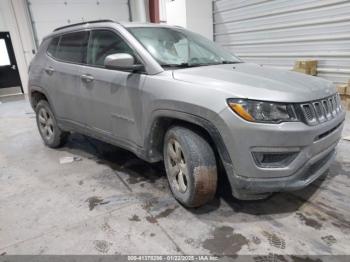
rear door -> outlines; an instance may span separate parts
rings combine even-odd
[[[109,135],[129,145],[141,145],[140,132],[139,133],[142,117],[142,103],[140,94],[140,90],[145,78],[145,74],[134,73],[123,71],[106,69],[104,66],[105,57],[111,54],[122,53],[128,53],[136,57],[135,53],[125,40],[115,31],[104,29],[96,29],[91,31],[87,61],[88,66],[84,67],[82,77],[82,85],[90,94],[90,100],[92,108],[88,113],[88,118],[87,122],[90,127],[102,134]]]
[[[57,48],[53,54],[50,54],[50,46],[48,52],[50,59],[46,65],[45,72],[47,78],[48,88],[48,92],[50,92],[56,115],[59,119],[69,121],[82,126],[86,124],[85,112],[82,106],[86,92],[81,90],[81,68],[86,62],[86,58],[89,34],[89,31],[77,31],[79,32],[68,33],[61,36],[60,37]]]
[[[19,73],[15,57],[9,32],[0,32],[0,89],[12,87],[20,87],[21,91],[23,92]]]

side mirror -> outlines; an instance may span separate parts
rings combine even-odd
[[[117,54],[113,54],[109,55],[105,58],[104,63],[105,68],[110,69],[118,70],[131,71],[136,71],[144,69],[144,66],[141,64],[134,64],[135,60],[133,56],[129,54],[125,53],[119,53]]]

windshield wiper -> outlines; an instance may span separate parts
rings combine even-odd
[[[242,61],[229,61],[226,60],[222,61],[219,63],[217,64],[231,64],[242,63]]]
[[[192,63],[194,64],[190,63],[182,63],[180,64],[161,64],[162,67],[177,68],[186,68],[195,67],[206,66],[215,65],[222,64],[220,63]]]
[[[240,61],[225,61],[227,60],[215,63],[192,63],[194,64],[189,63],[171,64],[161,64],[162,67],[173,68],[188,68],[193,67],[206,66],[215,65],[226,64],[230,64],[243,63]]]
[[[178,64],[161,64],[162,67],[168,67],[173,68],[171,67],[178,68],[186,68],[193,67],[198,65],[198,66],[201,64],[193,64],[185,63],[182,63]]]

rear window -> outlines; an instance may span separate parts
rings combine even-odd
[[[58,45],[59,39],[59,37],[56,37],[52,39],[48,47],[47,52],[50,56],[55,57],[56,55],[56,50]]]
[[[86,61],[87,49],[88,44],[89,32],[85,31],[81,31],[83,32],[78,32],[66,34],[61,36],[61,40],[60,41],[58,50],[55,57],[56,57],[61,60],[69,62],[78,63],[85,63]]]

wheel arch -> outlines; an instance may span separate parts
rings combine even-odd
[[[52,104],[50,101],[49,97],[43,88],[35,86],[34,87],[30,87],[29,96],[29,100],[32,107],[35,111],[36,104],[37,105],[40,100],[46,100],[52,108]],[[52,109],[53,111],[53,108]]]
[[[230,157],[220,133],[213,123],[202,117],[178,111],[168,110],[158,110],[150,122],[149,128],[147,128],[148,132],[146,135],[145,144],[145,148],[151,161],[154,162],[162,160],[162,154],[164,137],[167,130],[172,126],[178,125],[186,127],[198,133],[209,142],[220,158],[220,160],[224,163],[232,164]]]
[[[35,109],[37,105],[41,100],[45,100],[48,101],[47,97],[41,92],[37,91],[33,91],[32,93],[31,91],[31,96],[30,101],[32,108]]]

